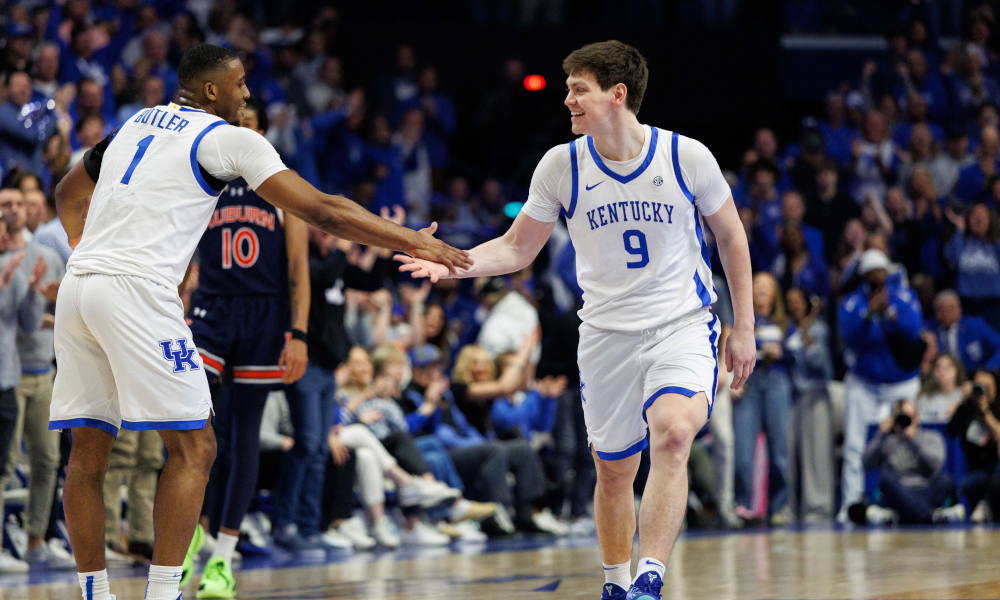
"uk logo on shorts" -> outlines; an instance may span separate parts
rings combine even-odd
[[[200,365],[193,358],[195,350],[188,347],[188,341],[184,338],[179,338],[175,340],[162,340],[158,342],[162,350],[163,355],[166,360],[173,362],[173,373],[200,370]]]

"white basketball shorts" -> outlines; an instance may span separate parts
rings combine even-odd
[[[600,458],[606,460],[619,460],[641,452],[647,445],[645,412],[659,396],[668,393],[680,394],[690,398],[703,391],[708,396],[710,416],[718,378],[717,341],[720,329],[718,318],[705,309],[657,327],[635,332],[610,331],[582,324],[580,328],[579,361],[582,401],[589,441]]]
[[[54,384],[49,429],[97,427],[117,436],[119,428],[131,430],[186,430],[203,428],[213,409],[205,372],[184,319],[183,306],[176,291],[140,277],[123,275],[77,274],[71,268],[61,283],[56,305],[55,326],[55,350],[58,369]]]

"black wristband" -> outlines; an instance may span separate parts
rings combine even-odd
[[[290,333],[292,339],[298,340],[308,343],[308,337],[306,332],[293,328]]]

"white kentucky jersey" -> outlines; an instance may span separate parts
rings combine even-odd
[[[277,153],[264,137],[251,130],[230,125],[221,118],[196,109],[171,104],[142,110],[131,117],[83,158],[88,173],[97,183],[88,212],[82,238],[67,264],[73,272],[139,276],[170,287],[179,286],[198,243],[212,216],[218,198],[227,182],[242,175],[254,189],[270,176],[286,168]]]
[[[732,193],[711,152],[701,142],[670,132],[643,125],[645,139],[642,151],[632,160],[616,162],[601,156],[588,136],[551,149],[540,162],[532,178],[525,214],[539,221],[554,222],[563,210],[576,252],[577,279],[583,291],[584,306],[579,315],[584,322],[598,328],[622,331],[638,331],[666,323],[709,305],[716,300],[702,216],[716,213]]]

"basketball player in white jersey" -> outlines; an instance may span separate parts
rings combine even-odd
[[[227,182],[242,176],[263,199],[336,236],[365,244],[397,249],[419,257],[459,267],[471,267],[468,255],[432,238],[433,227],[417,233],[375,216],[346,198],[323,194],[286,168],[264,136],[236,126],[248,95],[242,63],[231,50],[203,44],[184,53],[177,71],[183,104],[145,109],[129,118],[69,172],[56,188],[57,210],[74,250],[56,307],[55,346],[59,370],[54,385],[50,429],[72,429],[72,447],[63,501],[85,600],[111,600],[105,565],[102,487],[108,457],[119,428],[159,431],[169,453],[159,484],[154,511],[155,542],[145,599],[178,600],[183,561],[198,518],[216,446],[211,424],[212,407],[205,371],[185,321],[177,287]],[[235,217],[253,221],[267,215],[246,214]]]
[[[595,517],[606,577],[602,597],[606,600],[659,600],[663,571],[683,519],[688,495],[686,464],[692,441],[710,415],[718,374],[716,342],[720,326],[707,307],[716,300],[702,220],[707,221],[716,238],[734,303],[735,325],[725,349],[726,367],[734,373],[732,388],[739,388],[753,369],[755,357],[751,295],[751,269],[747,241],[727,184],[710,150],[695,140],[639,123],[637,116],[649,73],[640,52],[619,41],[587,45],[569,55],[562,65],[568,76],[565,104],[570,109],[573,134],[584,136],[548,151],[534,171],[527,202],[508,233],[470,251],[476,264],[452,274],[446,266],[403,256],[400,270],[431,278],[488,276],[518,271],[531,263],[548,239],[561,212],[565,214],[570,235],[577,252],[577,275],[584,294],[578,359],[588,437],[597,467]],[[632,486],[648,431],[652,465],[640,512],[640,561],[636,578],[631,578],[630,563],[635,524]]]

